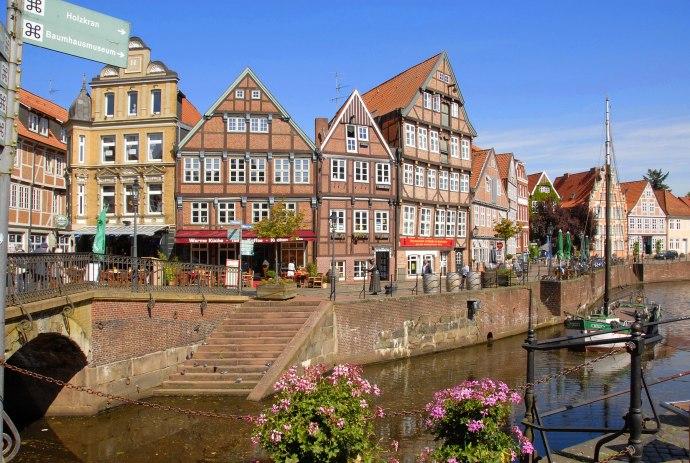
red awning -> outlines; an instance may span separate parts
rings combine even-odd
[[[276,243],[296,241],[315,241],[317,235],[311,230],[297,230],[292,237],[270,238],[258,238],[256,234],[253,230],[245,230],[242,234],[242,238],[254,241],[256,243]]]
[[[175,244],[200,244],[219,243],[224,244],[237,242],[237,240],[228,240],[228,230],[180,230],[176,233],[175,240]]]

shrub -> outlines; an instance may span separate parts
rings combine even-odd
[[[311,276],[317,276],[318,272],[318,269],[316,263],[312,262],[310,262],[306,264],[306,269],[310,277]]]
[[[500,463],[516,460],[519,454],[531,454],[533,450],[532,444],[522,434],[516,425],[508,432],[504,430],[510,416],[511,406],[520,402],[520,396],[515,392],[510,390],[506,384],[488,379],[477,381],[465,381],[454,388],[441,391],[436,393],[433,401],[426,405],[428,416],[425,423],[428,430],[439,440],[443,440],[443,444],[435,450],[425,449],[420,456],[420,462],[424,463],[457,461],[458,462],[483,462]]]
[[[302,375],[298,375],[294,366],[283,375],[275,385],[277,395],[275,403],[256,419],[256,430],[252,438],[253,443],[261,444],[275,462],[298,463],[341,463],[357,461],[364,463],[378,461],[381,450],[375,440],[373,418],[384,415],[380,408],[371,406],[368,396],[381,394],[378,388],[361,377],[362,367],[354,365],[338,365],[327,375],[324,364],[306,368]]]

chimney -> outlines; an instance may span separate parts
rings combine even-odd
[[[324,140],[327,133],[328,125],[328,118],[315,118],[315,140],[318,148]]]

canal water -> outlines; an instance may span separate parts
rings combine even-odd
[[[127,405],[90,417],[52,417],[43,419],[23,430],[21,450],[14,461],[21,463],[50,462],[60,463],[73,462],[238,462],[247,463],[255,459],[266,459],[261,450],[250,443],[251,425],[243,421],[194,416]],[[453,386],[464,380],[489,377],[517,387],[525,382],[526,352],[520,347],[526,336],[521,335],[488,344],[366,367],[365,376],[381,388],[380,406],[389,411],[402,412],[422,409],[436,391]],[[629,387],[629,355],[616,355],[540,386],[536,390],[539,408],[542,412],[614,392]],[[644,361],[646,380],[650,382],[687,370],[690,365],[690,321],[662,325],[663,342],[651,349]],[[436,444],[424,430],[422,414],[395,414],[377,422],[377,431],[384,447],[393,439],[399,442],[398,458],[405,463],[413,463],[422,449]],[[570,426],[601,426],[622,427],[630,396],[624,395],[547,418],[546,424]],[[224,397],[186,398],[153,398],[153,402],[201,411],[238,415],[256,415],[271,402],[258,403]],[[648,298],[661,304],[665,319],[690,315],[690,283],[664,283],[645,286],[645,293]],[[536,379],[554,374],[592,359],[595,355],[562,350],[538,353]],[[690,378],[680,378],[651,387],[653,401],[689,399]],[[561,449],[596,436],[582,433],[554,434],[549,436],[552,449]],[[538,339],[561,336],[561,326],[537,331]],[[523,416],[524,409],[515,409],[517,420]],[[649,417],[647,399],[643,399]]]

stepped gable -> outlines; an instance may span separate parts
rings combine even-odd
[[[602,168],[591,168],[590,170],[573,174],[567,173],[559,177],[553,182],[553,186],[561,198],[561,207],[566,208],[573,207],[582,204],[588,204],[589,198],[600,175]]]
[[[319,305],[319,301],[312,302],[300,300],[277,303],[252,301],[245,304],[229,315],[204,341],[196,350],[192,357],[179,366],[177,371],[153,393],[160,396],[181,395],[229,395],[247,397],[302,327]]]

